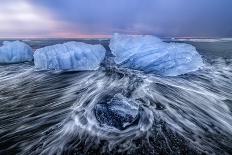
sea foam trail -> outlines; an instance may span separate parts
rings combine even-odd
[[[194,73],[176,77],[164,77],[152,75],[148,75],[138,72],[125,69],[123,70],[111,67],[105,70],[86,72],[71,72],[67,73],[59,72],[40,72],[34,71],[33,66],[29,64],[25,64],[4,66],[0,66],[0,118],[1,122],[0,129],[0,153],[6,154],[10,152],[14,152],[20,154],[71,154],[75,153],[79,154],[110,153],[122,153],[131,154],[135,153],[154,154],[164,153],[169,154],[179,152],[179,154],[199,154],[203,153],[210,154],[231,154],[232,130],[232,60],[219,58],[214,60],[211,64],[207,64],[203,70]],[[120,103],[134,112],[128,113],[129,119],[125,117],[125,111],[116,105]],[[107,114],[113,114],[111,119],[106,115],[101,115],[101,109]],[[116,124],[117,117],[121,118],[121,124]],[[102,106],[102,102],[113,106],[108,107]]]

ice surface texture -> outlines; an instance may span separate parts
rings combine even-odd
[[[18,63],[28,61],[32,61],[33,59],[33,52],[31,47],[24,43],[19,41],[11,41],[13,42],[8,41],[4,41],[2,46],[0,48],[0,63],[4,64],[11,63]]]
[[[57,70],[96,70],[99,68],[100,64],[103,60],[104,59],[106,50],[105,49],[102,45],[92,45],[84,43],[78,42],[67,42],[67,43],[44,47],[44,48],[37,49],[34,54],[34,60],[35,66],[37,69],[46,70],[52,69]]]
[[[110,48],[112,52],[115,56],[115,62],[122,67],[143,71],[147,73],[153,73],[162,75],[167,76],[175,76],[198,70],[199,68],[203,66],[203,62],[201,57],[194,47],[192,45],[181,43],[167,43],[156,37],[147,35],[136,35],[134,36],[118,34],[114,34],[110,42]]]

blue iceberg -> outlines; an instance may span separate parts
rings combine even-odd
[[[114,34],[110,42],[110,48],[112,52],[115,56],[115,61],[119,66],[132,69],[139,70],[143,71],[147,73],[153,73],[162,75],[167,76],[175,76],[195,71],[203,66],[203,61],[200,55],[196,50],[196,48],[191,45],[183,43],[167,43],[156,37],[148,35],[130,35]]]
[[[73,42],[69,42],[62,44],[60,44],[49,46],[42,48],[36,50],[34,54],[34,60],[35,66],[37,69],[46,70],[79,70],[77,71],[86,70],[96,70],[99,68],[100,64],[103,60],[104,59],[106,50],[105,49],[102,45],[92,45],[84,43],[71,41]]]
[[[18,63],[22,62],[31,61],[33,60],[33,53],[32,48],[28,45],[22,42],[18,41],[11,41],[13,42],[8,41],[4,41],[2,46],[0,48],[0,63],[4,64],[13,63]]]

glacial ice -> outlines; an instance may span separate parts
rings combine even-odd
[[[167,43],[156,37],[148,35],[137,35],[131,36],[133,35],[114,34],[110,42],[110,46],[111,51],[115,56],[115,61],[119,66],[132,69],[139,70],[143,71],[147,73],[153,73],[162,75],[167,76],[175,76],[191,72],[197,70],[203,66],[203,61],[200,55],[196,50],[196,48],[191,45],[183,43]]]
[[[33,53],[32,48],[28,45],[20,41],[4,41],[2,46],[0,48],[0,63],[4,64],[13,63],[18,63],[22,62],[31,61],[33,60]]]
[[[139,106],[134,102],[128,99],[120,94],[116,94],[112,99],[107,102],[100,103],[95,106],[95,114],[97,119],[101,125],[105,125],[112,126],[118,129],[123,130],[132,125],[139,119]]]
[[[62,44],[60,44],[49,46],[42,48],[36,50],[34,54],[34,60],[35,66],[37,69],[46,70],[52,69],[59,70],[96,70],[99,68],[100,64],[103,60],[104,59],[106,50],[105,49],[102,45],[92,45],[84,43],[71,41],[73,42],[69,42]]]

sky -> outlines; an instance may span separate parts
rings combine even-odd
[[[232,0],[0,0],[0,38],[86,38],[101,38],[108,37],[114,33],[137,34],[149,34],[164,37],[232,37]]]

